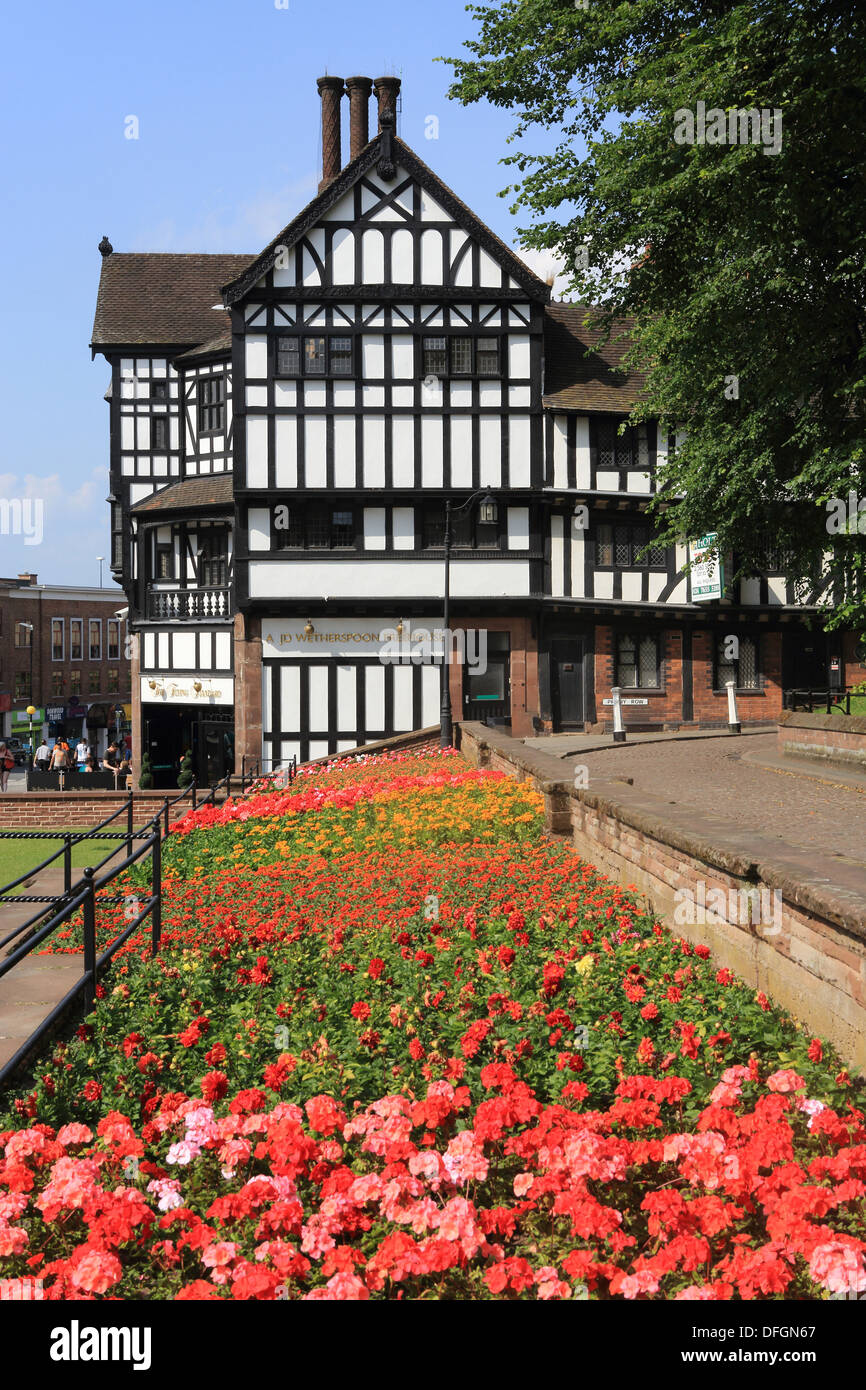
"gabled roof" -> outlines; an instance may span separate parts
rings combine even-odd
[[[306,208],[282,230],[250,264],[224,285],[222,292],[229,307],[245,296],[262,276],[272,269],[280,248],[290,249],[352,188],[360,177],[376,165],[389,150],[393,163],[402,167],[426,189],[454,220],[475,237],[494,259],[505,265],[509,275],[532,297],[546,303],[550,296],[550,287],[532,272],[519,256],[482,222],[457,196],[400,138],[386,130],[377,135]]]
[[[133,513],[185,512],[204,508],[230,506],[233,502],[233,477],[231,473],[189,478],[162,490],[132,507]]]
[[[545,386],[543,405],[548,408],[628,413],[642,396],[645,382],[644,374],[623,368],[623,360],[632,345],[631,336],[634,323],[632,319],[616,320],[606,346],[598,346],[603,335],[599,329],[585,327],[584,321],[592,311],[590,306],[579,304],[566,305],[548,305],[545,310]]]
[[[248,254],[226,254],[111,253],[103,258],[91,344],[93,349],[140,345],[188,348],[205,343],[230,330],[230,317],[222,310],[212,308],[221,301],[220,285],[240,274],[254,258]]]

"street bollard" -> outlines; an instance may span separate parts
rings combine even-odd
[[[612,689],[614,730],[613,735],[614,742],[618,743],[622,743],[626,741],[626,735],[623,719],[621,697],[621,690],[618,686]]]
[[[736,686],[734,681],[728,681],[726,684],[727,688],[729,721],[729,728],[732,733],[741,734],[741,725],[738,714],[736,691]]]

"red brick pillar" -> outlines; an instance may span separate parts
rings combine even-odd
[[[322,179],[319,185],[320,192],[338,177],[342,168],[341,145],[341,104],[344,88],[343,78],[326,76],[318,79],[317,83],[322,105],[322,136],[323,162]]]
[[[401,88],[401,79],[391,76],[385,76],[376,79],[373,85],[378,103],[379,133],[384,129],[382,117],[385,112],[389,111],[393,114],[396,122],[396,111],[397,101]]]
[[[136,633],[132,635],[130,664],[131,674],[131,711],[132,765],[133,787],[137,789],[141,768],[141,760],[144,752],[143,743],[143,711],[141,698],[140,657],[141,635]]]
[[[244,756],[248,761],[262,757],[262,655],[261,620],[256,618],[245,619],[244,615],[238,614],[235,618],[234,643],[235,677],[235,746],[236,772],[240,775]]]
[[[350,157],[353,161],[369,142],[369,103],[373,88],[372,80],[362,76],[355,76],[346,79],[345,87],[349,97],[350,107]]]
[[[516,618],[511,621],[511,734],[516,738],[530,737],[533,733],[532,717],[538,707],[537,672],[537,645],[530,642],[530,622],[525,618]],[[533,645],[533,651],[528,650]]]

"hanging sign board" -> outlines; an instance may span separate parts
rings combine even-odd
[[[717,533],[709,533],[690,542],[689,546],[691,598],[693,602],[704,602],[722,599],[724,591],[724,576],[723,567],[717,548]]]

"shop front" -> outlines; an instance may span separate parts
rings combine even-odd
[[[166,789],[177,787],[182,762],[188,752],[191,757],[193,771],[200,786],[211,786],[235,770],[234,737],[234,680],[230,677],[220,677],[214,680],[204,674],[200,676],[177,678],[159,675],[141,677],[141,748],[150,758],[155,788]]]

